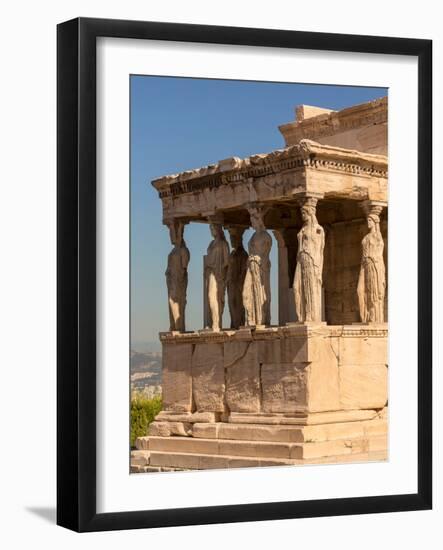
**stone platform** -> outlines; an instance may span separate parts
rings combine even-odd
[[[208,422],[156,421],[151,426],[150,434],[161,434],[138,438],[136,444],[138,450],[132,453],[131,467],[133,472],[150,471],[168,471],[182,469],[203,469],[270,466],[385,460],[387,456],[387,409],[381,410],[349,411],[341,415],[324,413],[298,419],[275,415],[258,417],[255,424],[252,418],[230,418],[228,422]],[[334,422],[334,416],[339,419],[343,421]]]
[[[163,409],[151,425],[147,436],[137,440],[137,451],[133,452],[132,471],[158,471],[176,469],[199,469],[384,460],[387,456],[387,325],[350,325],[334,326],[318,324],[258,328],[233,331],[162,334],[163,350]]]

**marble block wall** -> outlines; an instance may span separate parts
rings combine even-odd
[[[296,325],[285,327],[273,327],[256,330],[245,329],[215,333],[162,333],[163,353],[163,411],[178,413],[216,413],[220,419],[228,419],[230,413],[299,415],[318,412],[365,409],[381,409],[386,405],[388,396],[387,333],[386,325],[311,326]]]

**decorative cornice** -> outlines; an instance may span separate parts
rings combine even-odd
[[[163,332],[159,335],[162,343],[171,345],[185,343],[222,343],[230,341],[244,341],[278,339],[291,338],[310,338],[319,336],[328,337],[387,337],[388,333],[388,329],[387,324],[326,325],[325,323],[317,324],[302,324],[292,323],[285,326],[257,327],[258,328],[248,327],[242,328],[238,330],[222,330],[218,332],[207,330],[181,333],[177,332]]]
[[[243,159],[233,158],[229,170],[224,167],[227,161],[178,174],[166,176],[152,181],[152,185],[156,188],[159,193],[160,198],[170,197],[200,191],[204,189],[213,189],[223,185],[241,183],[250,179],[258,178],[279,174],[283,172],[309,168],[317,170],[337,171],[386,178],[387,174],[387,157],[383,155],[377,155],[320,144],[310,140],[301,140],[299,144],[265,154],[255,155]]]

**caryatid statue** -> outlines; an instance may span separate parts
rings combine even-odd
[[[222,224],[218,221],[210,224],[210,229],[213,239],[208,248],[205,263],[205,286],[209,309],[209,316],[210,328],[214,331],[220,331],[222,324],[222,318],[224,309],[228,267],[229,259],[229,247],[224,234]]]
[[[183,238],[184,224],[180,221],[175,220],[167,222],[169,229],[171,242],[174,246],[168,256],[167,269],[165,274],[167,283],[170,324],[170,330],[184,332],[185,330],[185,317],[186,295],[188,280],[188,275],[187,270],[190,258],[190,254]]]
[[[243,304],[242,293],[247,267],[248,255],[243,246],[243,234],[246,228],[238,226],[232,226],[228,228],[232,249],[229,258],[227,277],[227,286],[228,302],[231,320],[231,329],[237,329],[245,324],[245,312]]]
[[[297,236],[298,244],[297,260],[293,284],[296,310],[298,322],[322,322],[322,285],[323,257],[325,242],[324,230],[318,223],[316,216],[316,210],[317,198],[311,197],[304,197],[301,201],[301,214],[303,225]]]
[[[386,283],[385,266],[383,256],[384,244],[380,229],[380,216],[383,206],[367,202],[364,206],[366,213],[369,232],[363,239],[361,244],[362,248],[362,256],[357,291],[361,321],[365,323],[384,323],[384,304]]]
[[[271,301],[270,282],[270,272],[271,264],[269,256],[272,245],[272,236],[265,230],[264,220],[265,210],[263,206],[254,204],[248,208],[250,214],[251,224],[255,231],[248,243],[248,256],[246,273],[243,288],[242,294],[246,317],[246,326],[266,325],[270,325],[270,305]]]

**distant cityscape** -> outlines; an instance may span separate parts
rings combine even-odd
[[[139,351],[131,350],[130,365],[131,393],[131,398],[140,397],[151,398],[162,394],[161,380],[162,370],[162,355],[160,351]]]

